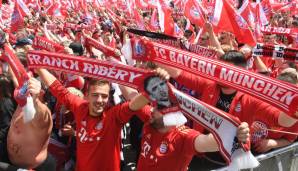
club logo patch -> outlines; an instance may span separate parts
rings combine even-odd
[[[160,144],[160,149],[159,149],[161,154],[165,154],[167,152],[168,148],[168,144],[164,142],[162,142],[161,146]]]

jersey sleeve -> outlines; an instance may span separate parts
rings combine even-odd
[[[178,83],[182,84],[191,89],[199,93],[200,94],[202,93],[202,89],[204,85],[204,79],[199,77],[200,76],[197,76],[193,74],[189,73],[185,71],[182,71],[180,75],[175,79]]]
[[[201,133],[195,130],[191,129],[187,129],[182,131],[185,137],[184,142],[183,149],[184,147],[183,153],[185,153],[187,155],[193,155],[197,154],[196,150],[195,149],[195,140]]]
[[[255,110],[254,114],[258,115],[258,117],[262,117],[263,119],[268,121],[269,122],[273,125],[279,126],[278,119],[281,112],[281,111],[274,107],[266,103],[259,100],[256,100],[255,103],[255,105],[253,105]]]
[[[283,137],[284,138],[291,142],[294,142],[297,138],[298,136],[297,135],[289,134],[284,134]],[[289,128],[285,128],[282,130],[294,133],[297,133],[298,131],[298,123],[295,124],[295,125]]]
[[[49,89],[53,96],[56,97],[58,102],[63,105],[68,109],[74,114],[78,113],[75,111],[78,110],[80,106],[81,105],[85,102],[86,102],[85,100],[75,95],[74,95],[67,90],[58,80],[55,80],[49,87]]]

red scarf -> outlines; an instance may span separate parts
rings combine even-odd
[[[104,79],[137,89],[142,91],[144,88],[144,82],[147,77],[152,76],[152,73],[141,69],[119,64],[113,64],[103,61],[83,57],[38,51],[29,51],[27,56],[29,68],[44,68],[67,72],[83,76]],[[213,107],[209,106],[182,93],[170,86],[170,88],[177,99],[180,109],[187,115],[195,121],[201,123],[204,127],[212,132],[217,142],[218,142],[220,151],[229,164],[236,148],[237,143],[234,141],[239,123],[234,117],[230,118],[223,112]],[[249,145],[242,148],[247,151],[249,149]],[[209,121],[205,120],[209,117]],[[225,134],[222,134],[224,130]]]
[[[59,52],[64,51],[64,47],[62,46],[61,45],[49,40],[46,38],[38,36],[37,35],[34,39],[33,48],[44,50],[46,50],[52,52]]]
[[[115,82],[127,86],[137,89],[136,88],[143,84],[143,78],[152,74],[148,71],[119,64],[112,64],[108,62],[84,57],[80,57],[71,55],[67,55],[58,53],[54,53],[38,51],[29,51],[27,56],[28,60],[28,64],[29,68],[44,68],[57,70],[79,75],[84,76],[96,78],[106,79],[112,82]]]
[[[275,45],[266,45],[259,43],[255,47],[252,52],[254,56],[258,56],[270,58],[275,59],[282,59],[287,61],[291,61],[297,63],[298,63],[298,49],[296,48],[289,48],[285,46]]]
[[[255,97],[260,99],[285,112],[291,116],[295,117],[294,113],[296,112],[298,105],[298,90],[297,86],[279,81],[259,74],[253,73],[244,69],[233,66],[219,61],[204,57],[175,48],[165,45],[145,40],[132,40],[133,58],[141,60],[148,60],[161,63],[184,70],[203,77],[220,83],[231,87]]]
[[[2,55],[3,59],[4,60],[9,64],[17,80],[18,80],[19,86],[14,93],[15,100],[17,101],[19,105],[23,106],[26,105],[27,101],[26,99],[27,97],[27,90],[28,86],[27,82],[29,79],[29,78],[26,71],[24,67],[21,63],[20,61],[14,53],[10,48],[9,46],[5,44],[4,47],[5,55]]]
[[[293,28],[289,28],[277,27],[263,26],[262,28],[261,26],[261,30],[263,33],[272,34],[287,35],[292,35],[298,32],[298,30]]]
[[[95,48],[99,50],[107,56],[119,56],[115,53],[116,51],[116,49],[111,47],[99,42],[96,40],[92,38],[88,37],[87,36],[85,40],[86,42],[86,46],[90,46]]]

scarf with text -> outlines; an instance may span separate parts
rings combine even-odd
[[[297,63],[298,63],[298,49],[296,48],[289,48],[285,46],[277,45],[268,45],[259,43],[254,47],[252,52],[253,56],[257,56],[270,58],[275,59],[282,59],[286,61],[291,61]]]
[[[132,42],[133,58],[140,60],[145,60],[157,62],[174,67],[175,67],[194,74],[217,82],[231,87],[255,97],[260,99],[283,111],[293,117],[297,118],[294,113],[297,111],[298,103],[298,87],[258,74],[249,71],[244,69],[215,60],[207,58],[182,50],[165,45],[141,39],[134,39]]]
[[[34,38],[33,47],[33,48],[37,49],[46,50],[50,52],[59,52],[64,51],[64,47],[59,44],[55,43],[56,42],[51,41],[44,37],[37,36]]]
[[[149,37],[152,41],[164,44],[178,48],[184,49],[197,54],[198,55],[203,56],[214,59],[218,56],[217,55],[216,51],[207,48],[199,45],[197,44],[190,44],[192,43],[183,44],[180,40],[175,37],[159,33],[152,32],[134,29],[128,29],[128,33],[129,32],[136,35]]]
[[[29,51],[27,56],[29,68],[45,68],[54,70],[63,71],[83,76],[104,79],[137,89],[143,91],[144,91],[144,82],[146,78],[153,75],[152,72],[120,64],[112,64],[108,62],[87,58],[69,55],[37,51]],[[212,107],[204,107],[204,104],[182,93],[170,86],[171,89],[179,104],[180,110],[195,121],[202,124],[205,128],[211,131],[219,145],[219,149],[228,163],[230,163],[234,150],[235,152],[237,142],[235,140],[236,132],[240,122],[233,118],[229,118],[228,115],[219,110]],[[246,151],[249,149],[249,145],[241,147]],[[225,129],[225,134],[222,133]]]
[[[118,56],[116,52],[116,49],[106,45],[94,39],[89,37],[85,37],[86,45],[86,46],[91,47],[93,47],[99,50],[107,56]]]
[[[291,28],[276,27],[266,26],[262,26],[261,29],[262,32],[267,34],[271,34],[286,35],[292,35],[297,33],[298,31],[297,29]]]
[[[178,90],[172,85],[168,83],[171,95],[175,97],[175,101],[176,100],[181,111],[189,118],[198,123],[212,133],[219,146],[219,150],[226,162],[232,167],[238,170],[242,169],[253,168],[257,167],[259,164],[257,160],[253,156],[250,152],[250,142],[245,143],[247,144],[238,143],[236,135],[237,135],[237,129],[240,123],[239,119],[212,106],[190,96]],[[233,160],[233,159],[237,158],[237,162]]]

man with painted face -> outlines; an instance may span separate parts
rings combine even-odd
[[[142,117],[147,117],[151,112],[151,107],[142,108],[149,102],[147,100],[143,100],[143,96],[139,95],[129,102],[124,103],[108,108],[107,105],[109,99],[110,83],[104,80],[90,80],[87,92],[85,99],[80,98],[72,94],[64,87],[61,84],[51,73],[44,69],[38,69],[37,71],[46,86],[48,86],[50,91],[57,99],[60,104],[62,104],[73,113],[76,124],[77,158],[76,171],[120,171],[120,133],[123,126],[135,113]]]
[[[169,107],[171,104],[170,99],[169,101],[168,87],[165,80],[162,80],[160,77],[156,76],[153,76],[146,78],[144,82],[144,87],[145,91],[149,94],[150,99],[157,102],[158,108]]]

